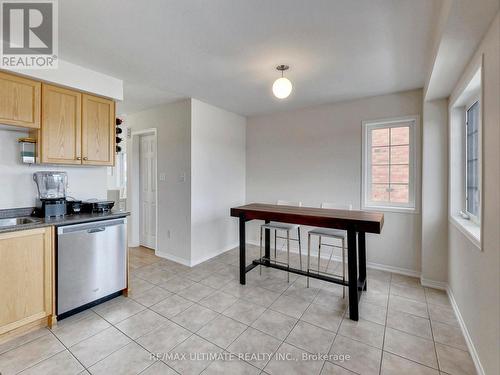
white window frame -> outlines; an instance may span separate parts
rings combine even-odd
[[[375,120],[362,121],[362,172],[361,207],[365,210],[371,210],[396,212],[419,213],[420,195],[420,176],[419,172],[420,142],[421,133],[420,130],[420,117],[415,115],[401,117]],[[369,131],[375,129],[399,127],[402,123],[406,124],[410,123],[409,146],[410,146],[409,155],[409,203],[389,203],[373,202],[369,200],[371,190],[369,185],[371,181],[371,151],[371,137],[369,137]]]
[[[484,220],[484,201],[482,191],[484,185],[483,180],[484,176],[483,153],[483,138],[484,88],[484,55],[482,54],[470,63],[470,67],[460,81],[449,99],[449,135],[449,178],[448,182],[449,204],[449,222],[467,238],[478,250],[483,251],[484,226],[482,224]],[[480,179],[479,183],[480,195],[479,222],[475,222],[465,213],[466,201],[465,195],[466,185],[465,176],[466,158],[465,153],[466,141],[465,128],[466,110],[479,96],[480,110],[479,136]]]
[[[463,175],[464,175],[463,192],[464,201],[463,202],[463,211],[471,222],[475,224],[480,225],[481,212],[482,190],[482,141],[482,105],[479,94],[479,93],[469,100],[465,107],[464,120],[465,129],[464,130],[463,150],[464,154]],[[467,210],[467,201],[468,197],[467,190],[467,113],[469,110],[477,102],[479,106],[478,121],[478,179],[479,201],[478,214],[477,216],[471,213]]]

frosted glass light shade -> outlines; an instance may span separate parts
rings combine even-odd
[[[272,87],[273,92],[276,97],[280,99],[282,99],[287,98],[290,94],[292,90],[292,83],[286,78],[285,77],[281,77],[275,81]]]

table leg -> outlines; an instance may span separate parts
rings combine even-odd
[[[240,284],[245,285],[246,283],[246,236],[245,229],[246,221],[244,216],[240,216],[239,221],[239,246],[240,252],[239,257],[240,279]]]
[[[359,279],[364,282],[364,286],[363,290],[365,291],[367,290],[366,269],[366,256],[365,233],[363,232],[359,232],[358,235],[358,243],[359,265]]]
[[[265,229],[265,258],[268,259],[267,263],[269,263],[270,255],[270,229]],[[271,222],[268,220],[265,221],[266,225],[267,224]]]
[[[347,244],[348,248],[348,272],[349,294],[349,304],[350,320],[358,321],[359,317],[358,310],[358,289],[357,282],[358,284],[357,265],[357,250],[356,235],[356,231],[352,230],[347,230],[348,238]]]

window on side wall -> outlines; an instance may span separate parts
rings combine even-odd
[[[470,71],[467,76],[460,84],[460,89],[450,97],[449,114],[449,217],[451,223],[475,245],[478,249],[482,249],[481,239],[482,189],[482,110],[482,57],[476,61],[476,69]]]
[[[394,211],[417,211],[417,178],[418,116],[363,122],[363,175],[362,198],[364,209],[374,209]]]
[[[480,108],[480,104],[477,99],[473,104],[467,107],[465,117],[465,164],[464,168],[465,172],[465,212],[474,223],[479,223],[480,213],[480,175],[479,140]]]

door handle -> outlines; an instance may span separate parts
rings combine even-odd
[[[94,233],[101,232],[105,231],[106,228],[105,227],[101,227],[99,228],[93,228],[86,231],[89,233]]]
[[[81,160],[81,157],[76,157],[76,160]]]
[[[83,157],[83,160],[88,160],[88,158],[87,157]]]

